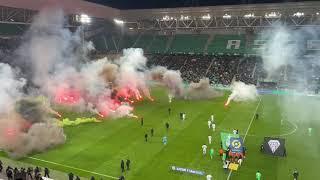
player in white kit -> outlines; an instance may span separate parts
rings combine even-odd
[[[202,144],[203,155],[207,154],[206,153],[207,145],[205,143],[203,146]]]
[[[212,138],[211,134],[210,136],[209,134],[208,139],[209,144],[211,144]]]
[[[216,126],[215,123],[212,123],[211,126],[212,126],[212,130],[215,131]]]
[[[212,175],[208,174],[206,177],[207,180],[212,180]]]

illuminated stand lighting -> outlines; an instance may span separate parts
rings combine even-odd
[[[171,17],[170,17],[167,15],[162,17],[162,21],[168,21],[173,20],[177,20],[177,18]]]
[[[208,14],[201,17],[203,20],[210,20],[211,18],[210,14]]]
[[[76,21],[80,22],[82,24],[90,24],[91,22],[91,17],[90,17],[86,14],[80,14],[82,15],[77,15],[76,17]]]
[[[223,14],[223,19],[231,19],[231,15],[225,14],[224,16]]]
[[[292,15],[295,17],[303,17],[304,15],[304,13],[302,12],[297,12]]]
[[[180,20],[189,20],[190,18],[190,16],[185,16],[181,15]]]
[[[244,18],[254,18],[255,17],[254,13],[248,13],[250,14],[246,14],[245,13]]]
[[[116,19],[114,19],[115,24],[122,25],[124,24],[124,21],[119,19],[114,18]]]
[[[281,16],[282,15],[278,12],[270,12],[272,13],[267,13],[265,14],[265,18],[280,18]]]

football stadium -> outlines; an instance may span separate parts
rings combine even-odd
[[[0,6],[0,179],[17,180],[94,180],[123,179],[136,180],[288,180],[320,180],[317,170],[320,159],[320,119],[320,1],[292,1],[254,0],[248,1],[222,0],[218,1],[190,0],[177,1],[119,0],[1,0]]]

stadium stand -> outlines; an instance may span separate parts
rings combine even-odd
[[[220,53],[237,54],[244,54],[245,52],[245,35],[215,35],[212,41],[208,44],[207,51],[210,54]]]
[[[26,30],[28,26],[24,25],[12,24],[6,24],[0,23],[0,35],[3,36],[15,36],[22,35],[25,30]]]
[[[134,44],[137,38],[137,36],[125,35],[123,36],[121,36],[118,47],[121,49],[127,48],[131,48]]]
[[[170,49],[169,51],[172,53],[203,53],[205,45],[209,36],[208,34],[179,34],[175,35],[171,44]]]
[[[147,52],[154,53],[163,53],[167,52],[166,49],[167,43],[169,39],[169,36],[161,35],[157,36],[155,36]]]
[[[133,47],[136,48],[141,48],[145,50],[146,51],[148,51],[148,48],[151,44],[153,42],[154,36],[149,34],[143,34],[139,36],[135,43]]]

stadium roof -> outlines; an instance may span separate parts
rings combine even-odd
[[[188,7],[210,6],[223,5],[229,5],[250,4],[271,3],[293,2],[300,2],[304,0],[85,0],[87,1],[103,5],[108,6],[119,9],[145,9],[166,8]],[[311,1],[319,1],[317,0],[308,0]]]
[[[11,7],[21,9],[26,9],[38,11],[44,8],[53,7],[62,8],[66,14],[82,14],[84,13],[94,17],[100,18],[111,19],[112,19],[120,14],[119,10],[114,8],[84,1],[82,0],[1,0],[0,2],[0,6]]]

